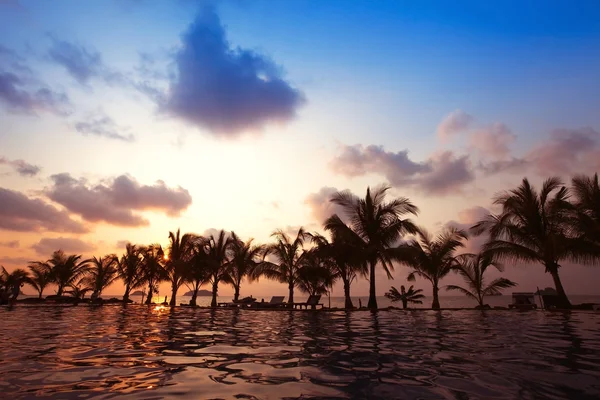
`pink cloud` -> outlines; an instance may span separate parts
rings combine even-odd
[[[437,128],[437,134],[439,141],[446,142],[452,137],[458,134],[469,130],[475,118],[461,110],[455,110],[446,116],[440,123]]]
[[[68,253],[82,253],[92,251],[96,249],[96,246],[76,238],[62,237],[56,238],[43,238],[37,243],[31,246],[39,255],[48,255],[57,250],[62,250]]]

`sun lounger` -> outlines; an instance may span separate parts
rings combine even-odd
[[[250,296],[245,298],[244,298],[237,301],[227,302],[218,303],[219,308],[220,307],[247,307],[253,303],[256,302],[256,299]]]
[[[285,296],[273,296],[269,302],[257,302],[251,303],[250,307],[253,308],[278,308],[282,307],[286,305],[283,300],[284,300]]]
[[[526,292],[516,292],[512,294],[512,299],[513,303],[509,304],[509,309],[528,310],[536,309],[537,307],[535,300],[535,294]]]
[[[304,308],[308,309],[309,305],[312,309],[316,309],[319,305],[322,309],[324,304],[320,303],[319,303],[321,296],[322,295],[310,295],[306,302],[294,303],[293,302],[293,307],[301,309]]]

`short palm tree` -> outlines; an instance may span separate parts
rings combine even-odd
[[[193,255],[193,250],[198,238],[196,235],[187,233],[181,236],[179,228],[176,233],[169,231],[169,246],[167,251],[168,257],[164,264],[165,270],[171,283],[172,294],[171,292],[170,306],[176,306],[176,300],[177,292],[185,280],[188,267]]]
[[[67,255],[61,250],[59,250],[54,252],[51,258],[46,262],[50,269],[50,275],[53,281],[57,286],[57,295],[62,296],[64,289],[73,285],[87,273],[91,259],[82,259],[81,255]]]
[[[164,253],[162,247],[158,244],[154,244],[139,248],[142,255],[141,273],[142,281],[149,287],[145,304],[150,305],[152,302],[153,295],[158,292],[158,287],[159,283],[166,280],[167,276],[164,267],[163,269]]]
[[[440,309],[439,296],[439,282],[451,271],[457,266],[455,254],[456,250],[464,246],[463,240],[468,237],[464,231],[452,228],[445,228],[435,237],[422,227],[416,229],[416,238],[398,246],[396,249],[399,262],[414,270],[408,275],[407,280],[411,282],[416,280],[416,275],[430,281],[433,287],[433,296],[432,309]]]
[[[231,269],[232,243],[232,238],[222,229],[217,236],[211,235],[207,238],[205,238],[206,253],[208,257],[207,268],[207,282],[212,285],[212,294],[211,307],[217,307],[218,285],[223,280],[228,280]]]
[[[502,289],[504,289],[516,286],[516,283],[501,277],[493,280],[487,284],[484,279],[484,274],[489,267],[495,268],[501,272],[504,270],[503,265],[495,261],[489,256],[482,253],[477,254],[463,254],[456,257],[457,261],[457,266],[455,269],[462,277],[465,282],[466,287],[454,285],[447,285],[445,289],[450,290],[458,291],[476,300],[481,308],[484,306],[484,296],[495,295],[500,294]]]
[[[4,289],[8,293],[9,299],[16,300],[20,293],[21,287],[25,284],[30,282],[30,278],[28,273],[26,270],[18,268],[10,273],[2,266],[0,266],[0,282],[2,282]]]
[[[409,199],[402,197],[385,202],[385,197],[390,187],[383,185],[373,189],[367,188],[365,198],[359,198],[349,191],[335,193],[330,201],[342,207],[349,220],[349,227],[344,223],[339,216],[333,215],[325,221],[325,229],[352,238],[352,242],[360,243],[360,247],[369,266],[369,297],[368,308],[377,309],[375,278],[377,265],[381,265],[388,277],[392,279],[394,252],[393,247],[405,234],[416,232],[416,226],[408,219],[402,219],[406,214],[418,214],[418,208],[411,203]]]
[[[201,285],[207,282],[208,278],[209,260],[207,252],[207,248],[204,241],[199,241],[193,249],[193,255],[191,259],[186,273],[185,282],[186,286],[193,292],[192,297],[189,304],[196,307],[197,301],[197,296]]]
[[[262,258],[265,248],[263,245],[253,245],[253,238],[245,242],[240,239],[234,232],[232,232],[231,239],[231,257],[230,270],[227,281],[234,287],[234,303],[239,300],[241,284],[244,278],[252,276],[250,273],[263,261]]]
[[[494,203],[502,207],[502,211],[497,214],[490,214],[471,228],[472,232],[477,235],[484,233],[489,234],[489,240],[482,249],[491,255],[494,260],[512,262],[538,263],[544,265],[546,272],[550,273],[553,279],[561,307],[569,309],[571,305],[564,289],[559,274],[560,263],[565,260],[582,263],[594,262],[597,258],[590,254],[588,243],[579,237],[573,235],[573,206],[569,201],[569,191],[558,178],[554,177],[545,180],[539,193],[525,177],[519,187],[510,191],[503,192],[496,196]]]
[[[131,290],[138,288],[143,284],[143,277],[141,273],[141,269],[143,258],[139,247],[128,243],[126,246],[126,252],[122,256],[117,265],[118,276],[123,282],[125,286],[125,291],[123,297],[123,302],[128,303]]]
[[[87,292],[91,291],[91,289],[87,287],[83,287],[79,285],[75,285],[70,287],[64,292],[69,294],[73,297],[80,300],[84,299],[85,296]]]
[[[81,282],[84,286],[92,291],[92,299],[100,297],[104,289],[111,285],[118,277],[118,259],[116,255],[108,255],[103,257],[93,257],[89,268],[86,275],[82,278]]]
[[[399,292],[393,285],[388,293],[385,293],[385,297],[389,299],[393,302],[401,301],[404,309],[408,309],[408,303],[422,304],[422,299],[426,298],[422,293],[422,289],[414,289],[412,284],[407,291],[404,285],[401,285],[401,289]]]
[[[293,240],[282,230],[275,231],[272,235],[277,242],[266,246],[265,251],[265,260],[258,265],[253,272],[254,280],[262,276],[288,285],[289,294],[288,299],[288,303],[292,308],[294,300],[294,289],[298,282],[299,277],[298,273],[303,264],[306,254],[303,248],[304,242],[307,235],[301,226]],[[273,262],[266,260],[270,255],[275,261]]]
[[[330,259],[321,257],[319,253],[313,250],[306,252],[301,267],[298,272],[297,286],[301,291],[310,295],[310,296],[326,294],[332,286],[337,277],[332,271],[332,263]]]
[[[38,298],[41,299],[42,298],[44,289],[50,284],[52,284],[51,269],[47,263],[39,262],[33,262],[28,266],[30,274],[30,278],[27,283],[32,287],[38,292]]]

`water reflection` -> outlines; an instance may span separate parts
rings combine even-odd
[[[3,342],[0,352],[0,390],[6,398],[159,398],[175,396],[186,398],[369,398],[376,399],[409,398],[445,399],[564,398],[590,399],[600,397],[600,315],[586,312],[554,313],[533,312],[527,313],[463,311],[316,312],[178,309],[129,305],[97,307],[17,307],[0,309],[0,332]]]

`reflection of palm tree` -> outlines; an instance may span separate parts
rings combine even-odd
[[[422,299],[426,297],[422,293],[422,289],[414,289],[412,284],[407,291],[404,286],[405,285],[401,285],[401,290],[399,291],[394,287],[392,286],[389,292],[385,293],[385,296],[393,302],[401,301],[403,305],[403,309],[407,309],[408,303],[422,304]]]
[[[466,288],[455,285],[448,285],[445,289],[458,291],[476,300],[482,308],[484,305],[484,296],[501,294],[501,290],[510,287],[516,286],[517,284],[505,278],[497,278],[486,285],[483,276],[485,272],[489,267],[493,267],[502,272],[504,269],[502,264],[495,262],[488,256],[483,253],[478,254],[463,254],[456,257],[457,265],[455,269],[463,278],[467,286]]]
[[[264,246],[260,245],[253,245],[253,239],[250,239],[245,243],[232,231],[231,242],[231,266],[227,281],[234,287],[234,302],[239,301],[240,289],[242,281],[246,276],[251,276],[250,272],[254,270],[261,261],[261,257],[264,252]]]
[[[211,234],[206,240],[205,244],[208,257],[207,271],[208,273],[208,281],[212,286],[212,294],[211,307],[216,307],[217,305],[218,286],[221,280],[225,280],[228,279],[231,264],[230,263],[230,255],[232,243],[232,239],[227,234],[224,230],[221,230],[216,238]]]
[[[92,299],[94,299],[101,296],[102,291],[113,283],[118,278],[117,269],[118,259],[116,255],[109,255],[102,257],[95,257],[92,259],[91,268],[89,268],[86,276],[81,281],[81,283],[92,291]]]
[[[350,292],[351,283],[356,279],[358,273],[367,275],[368,267],[364,259],[362,259],[363,255],[360,249],[360,245],[353,244],[348,240],[344,240],[344,237],[332,232],[332,238],[331,242],[325,237],[318,234],[310,234],[312,240],[316,245],[316,251],[322,256],[331,260],[331,267],[335,278],[341,279],[344,287],[345,307],[348,310],[353,308]]]
[[[521,185],[515,189],[499,194],[493,203],[502,206],[502,211],[498,214],[490,214],[470,229],[477,235],[487,232],[491,238],[484,246],[484,250],[500,261],[538,263],[544,265],[547,272],[551,274],[562,308],[570,308],[570,304],[559,276],[560,261],[567,260],[578,262],[586,262],[594,260],[586,250],[585,243],[570,235],[572,228],[572,205],[568,202],[569,192],[559,179],[554,177],[544,181],[541,191],[537,192],[527,179],[523,179]]]
[[[125,286],[125,292],[123,296],[123,302],[126,304],[129,300],[130,291],[139,287],[143,284],[141,269],[143,258],[140,250],[137,246],[127,243],[126,248],[126,252],[122,256],[117,265],[118,273],[119,278],[122,280]]]
[[[30,280],[26,282],[35,289],[38,293],[38,298],[41,299],[43,294],[44,289],[52,282],[51,272],[50,267],[46,263],[38,262],[32,262],[28,267],[30,271]]]
[[[61,296],[65,288],[72,286],[77,281],[86,274],[89,268],[89,264],[91,260],[87,259],[82,260],[82,255],[71,255],[67,256],[62,250],[59,250],[54,252],[51,258],[46,263],[49,267],[51,271],[50,275],[53,281],[58,286],[56,295]]]
[[[467,237],[465,232],[452,228],[447,228],[434,237],[423,228],[416,229],[416,238],[406,243],[400,245],[396,250],[399,261],[414,270],[407,277],[407,281],[415,281],[416,275],[431,282],[433,287],[433,298],[432,309],[440,309],[439,297],[438,295],[439,289],[439,282],[458,265],[454,254],[457,249],[464,246],[463,241]]]
[[[162,281],[166,280],[166,274],[162,265],[164,254],[162,247],[158,244],[153,244],[149,246],[140,248],[140,251],[143,257],[141,267],[142,280],[148,285],[148,292],[145,304],[151,305],[153,294],[158,292],[158,284]]]
[[[303,250],[303,246],[306,235],[304,229],[300,227],[294,240],[291,240],[289,236],[281,230],[276,231],[271,235],[275,238],[276,243],[266,246],[265,257],[271,256],[275,259],[275,263],[266,260],[259,264],[253,273],[254,278],[257,279],[262,276],[288,285],[289,292],[288,303],[291,307],[294,301],[294,288],[298,282],[298,274],[306,254]]]
[[[184,282],[186,277],[186,272],[189,263],[193,256],[193,249],[198,239],[196,235],[190,234],[185,234],[180,237],[180,229],[175,233],[169,231],[169,237],[168,258],[165,263],[165,270],[171,283],[172,291],[170,302],[170,306],[175,306],[177,291]]]
[[[365,257],[369,265],[369,278],[370,286],[368,308],[377,309],[375,282],[376,265],[380,264],[390,279],[394,252],[393,247],[404,234],[414,232],[416,228],[410,220],[401,218],[407,214],[417,214],[418,208],[407,199],[402,197],[386,202],[385,196],[390,187],[384,186],[379,186],[372,191],[368,188],[364,199],[359,198],[348,191],[339,192],[334,195],[331,201],[343,208],[350,221],[349,227],[336,215],[331,216],[325,223],[325,229],[346,236],[352,243],[359,243]]]

